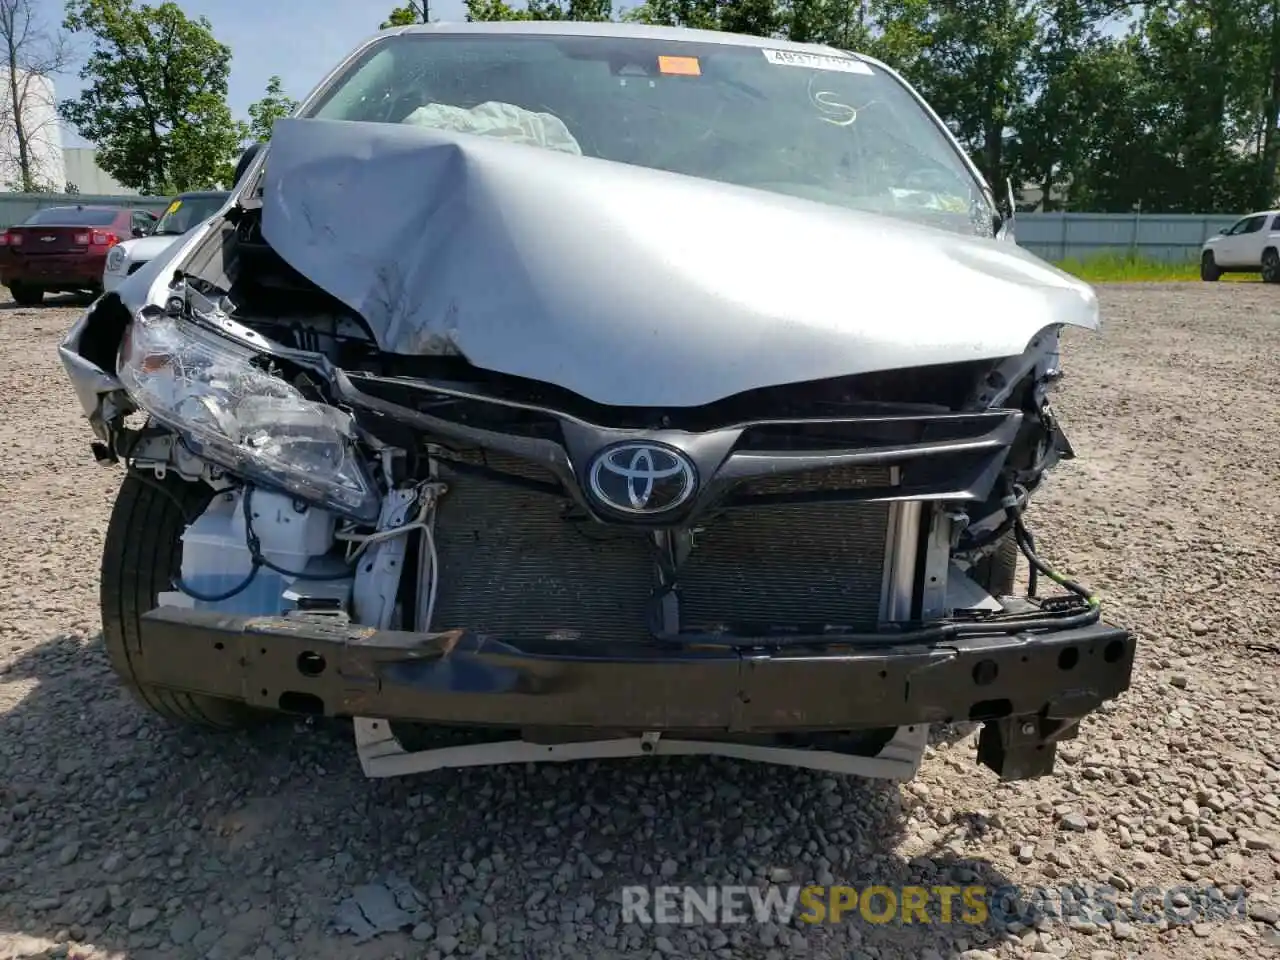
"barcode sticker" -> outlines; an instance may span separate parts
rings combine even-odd
[[[871,75],[873,70],[864,62],[851,58],[772,49],[764,49],[763,54],[771,64],[794,66],[814,69]]]

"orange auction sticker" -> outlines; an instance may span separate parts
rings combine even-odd
[[[689,76],[701,76],[700,63],[696,57],[670,56],[658,56],[658,63],[661,74]]]

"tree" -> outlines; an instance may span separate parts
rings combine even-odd
[[[430,0],[408,0],[407,5],[394,8],[389,15],[386,21],[381,23],[380,29],[388,29],[393,27],[408,26],[421,22],[426,23],[430,22],[429,15]]]
[[[52,97],[51,77],[67,66],[71,54],[64,35],[46,30],[35,13],[34,0],[0,0],[0,45],[4,58],[4,89],[0,94],[0,122],[12,132],[12,142],[0,158],[15,189],[25,192],[53,192],[49,186],[55,173],[45,170],[39,154],[56,147],[57,118]]]
[[[567,0],[563,5],[557,0],[528,0],[524,8],[513,7],[503,0],[464,0],[467,20],[472,22],[483,21],[534,21],[557,20],[582,21],[606,21],[611,19],[612,8],[611,0]]]
[[[229,48],[215,39],[207,18],[189,19],[175,2],[134,7],[134,0],[68,0],[65,28],[89,35],[93,49],[79,75],[88,84],[78,99],[61,101],[59,111],[82,136],[98,144],[97,162],[123,185],[156,195],[230,184],[234,160],[247,134],[247,126],[234,121],[226,99],[231,57]]]
[[[783,32],[783,7],[774,0],[743,0],[739,2],[724,0],[647,0],[642,5],[627,12],[626,20],[662,26],[680,26],[695,29],[723,30],[760,36],[770,36]]]
[[[729,31],[765,37],[783,37],[797,42],[820,43],[880,56],[896,66],[901,66],[902,34],[895,21],[883,13],[888,0],[646,0],[623,14],[623,20],[650,24]],[[928,0],[897,0],[906,4],[923,4]]]
[[[290,115],[297,106],[297,101],[283,93],[282,81],[279,76],[273,75],[268,82],[265,96],[248,107],[248,112],[250,119],[249,134],[255,141],[265,142],[270,139],[272,127],[276,119]]]
[[[1096,140],[1096,121],[1106,104],[1098,102],[1103,93],[1124,103],[1133,89],[1114,90],[1108,79],[1123,75],[1126,82],[1134,79],[1129,71],[1123,70],[1107,56],[1125,49],[1125,44],[1101,36],[1086,0],[1049,0],[1040,22],[1037,39],[1026,66],[1027,98],[1013,110],[1012,123],[1015,133],[1008,147],[1009,170],[1020,182],[1039,184],[1045,212],[1058,202],[1060,188],[1078,187],[1085,155]]]
[[[928,38],[922,46],[928,53],[905,65],[906,75],[947,122],[997,192],[1008,171],[1005,150],[1015,112],[1024,103],[1027,92],[1026,68],[1037,37],[1037,3],[1033,0],[960,0],[922,3],[911,0],[896,0],[885,7],[889,17],[896,21],[900,32],[908,28],[913,36]]]
[[[1264,86],[1261,92],[1257,140],[1258,144],[1258,164],[1251,207],[1270,207],[1275,201],[1278,164],[1280,165],[1280,115],[1280,0],[1271,0],[1264,5],[1260,3],[1256,8],[1260,21],[1258,25],[1262,55],[1258,59],[1258,70],[1264,78]]]

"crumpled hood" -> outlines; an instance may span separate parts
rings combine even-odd
[[[285,119],[275,125],[266,164],[263,227],[265,238],[288,263],[364,317],[384,350],[402,354],[460,353],[477,367],[555,384],[601,403],[644,406],[696,406],[753,388],[895,368],[1015,355],[1047,324],[1098,326],[1097,299],[1091,288],[1010,243],[970,237],[770,193],[469,135],[413,126]]]

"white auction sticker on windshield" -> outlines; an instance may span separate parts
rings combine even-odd
[[[777,65],[787,65],[815,69],[871,75],[872,69],[864,62],[851,58],[772,49],[764,49],[763,54],[770,63]]]

